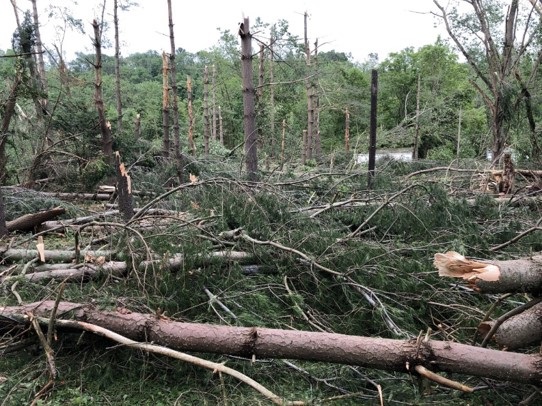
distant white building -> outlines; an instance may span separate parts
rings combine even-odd
[[[402,148],[400,149],[381,149],[376,151],[376,160],[386,157],[390,157],[396,160],[401,161],[408,162],[412,161],[412,149]],[[356,163],[361,164],[368,163],[369,159],[369,153],[359,153],[356,158]]]

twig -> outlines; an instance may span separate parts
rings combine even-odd
[[[28,317],[29,317],[32,325],[44,350],[47,362],[49,372],[51,381],[55,379],[57,374],[55,363],[54,355],[54,351],[48,343],[41,329],[38,318],[34,317],[33,313],[28,313]]]
[[[401,190],[385,200],[380,206],[370,214],[365,221],[361,224],[351,233],[344,239],[352,238],[358,234],[365,225],[367,225],[371,219],[390,203],[396,198],[407,192],[408,190],[421,185],[415,184],[406,187]]]
[[[212,293],[205,287],[203,289],[209,298],[209,303],[212,307],[214,303],[217,303],[225,312],[229,314],[232,318],[237,319],[237,316],[225,305],[219,300],[218,296],[217,296]]]
[[[258,245],[267,245],[289,252],[293,253],[297,255],[309,263],[316,268],[336,276],[340,276],[344,275],[341,272],[335,271],[320,264],[306,254],[300,251],[273,241],[263,241],[252,238],[241,229],[238,229],[235,238],[241,238],[253,244]]]
[[[11,289],[11,291],[16,298],[18,302],[19,305],[23,305],[23,301],[21,297],[16,290],[15,290],[18,283],[18,281],[16,281],[12,284]]]
[[[536,225],[525,231],[519,234],[513,238],[506,242],[498,245],[494,247],[490,248],[490,251],[497,251],[510,245],[529,234],[535,231],[542,231],[542,227],[540,226],[542,222],[542,217],[537,221]]]
[[[52,340],[54,331],[56,315],[61,298],[65,287],[65,283],[64,282],[59,286],[59,291],[52,310],[51,313],[48,326],[47,335],[47,343],[50,347],[52,344]]]
[[[455,381],[449,379],[439,375],[431,371],[420,365],[416,365],[415,368],[416,372],[422,376],[439,384],[450,388],[458,390],[463,392],[470,393],[474,392],[474,389],[470,387]]]

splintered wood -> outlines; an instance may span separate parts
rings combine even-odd
[[[470,282],[474,282],[477,278],[486,281],[497,281],[500,277],[500,270],[498,266],[488,263],[471,260],[454,251],[449,251],[444,254],[440,253],[436,253],[434,257],[434,264],[439,272],[439,276],[462,278]]]

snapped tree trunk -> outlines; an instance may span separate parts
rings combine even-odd
[[[258,176],[257,135],[255,108],[255,91],[253,82],[252,53],[252,35],[250,31],[249,19],[247,16],[239,28],[239,34],[241,39],[242,51],[242,70],[243,86],[244,124],[245,146],[245,156],[246,168],[249,180],[253,181],[257,180]]]
[[[117,150],[115,154],[115,163],[117,178],[117,184],[118,202],[119,210],[124,221],[128,222],[134,215],[132,191],[131,182],[131,178],[121,160],[120,154]]]
[[[445,342],[429,340],[399,340],[353,336],[330,333],[284,330],[253,327],[240,327],[178,322],[148,314],[120,311],[99,311],[94,306],[78,303],[60,302],[56,309],[58,314],[106,328],[133,340],[151,342],[177,350],[237,355],[245,357],[298,359],[354,365],[370,368],[410,373],[414,373],[419,365],[435,372],[449,372],[527,384],[540,385],[542,381],[542,362],[540,354],[522,354],[475,347],[449,341]],[[36,316],[49,317],[55,305],[55,301],[43,301],[22,306],[0,307],[0,312],[4,317],[0,323],[9,322],[12,329],[14,320],[27,324],[29,312]]]

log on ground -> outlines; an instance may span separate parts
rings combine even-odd
[[[70,313],[72,318],[101,326],[134,340],[152,342],[178,350],[237,355],[246,357],[299,359],[355,365],[370,368],[412,373],[418,364],[434,372],[449,372],[541,386],[542,382],[542,359],[540,354],[521,354],[471,346],[453,342],[414,340],[399,340],[353,336],[341,334],[284,330],[253,327],[239,327],[179,322],[152,315],[123,311],[100,311],[90,305],[60,301],[57,312],[65,317]],[[28,312],[48,318],[55,305],[54,301],[44,301],[22,306],[0,307],[0,315],[21,320],[28,320]]]

